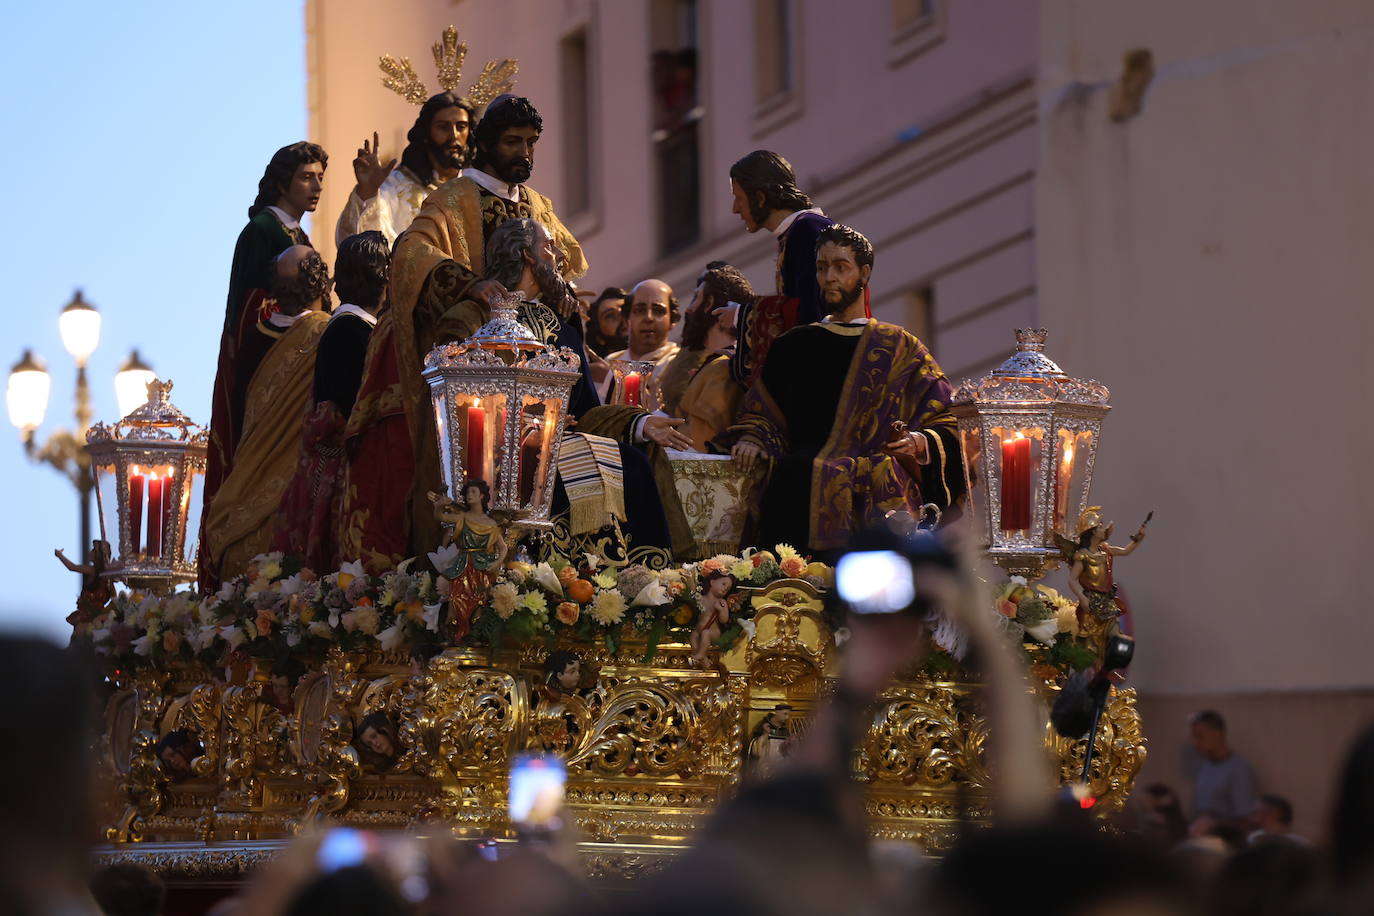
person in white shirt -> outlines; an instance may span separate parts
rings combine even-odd
[[[363,231],[380,230],[389,246],[413,222],[427,196],[442,184],[458,176],[470,158],[470,138],[475,116],[473,105],[457,94],[447,90],[433,96],[424,103],[415,122],[407,133],[408,144],[399,159],[381,163],[378,134],[374,132],[371,143],[366,138],[353,163],[357,183],[336,223],[336,243]]]

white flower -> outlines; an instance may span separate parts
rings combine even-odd
[[[747,639],[752,640],[755,636],[757,625],[753,619],[740,619],[739,624]],[[845,632],[845,638],[848,638],[848,631],[844,628],[839,629]],[[837,646],[839,643],[839,635],[840,631],[836,631]]]
[[[520,601],[519,591],[514,584],[507,582],[500,582],[490,590],[491,606],[500,619],[510,619]]]
[[[135,639],[131,643],[134,654],[146,657],[150,656],[155,638],[153,632],[149,633]]]
[[[657,606],[665,604],[670,601],[663,584],[655,579],[643,587],[637,594],[631,603],[632,606]]]
[[[1053,645],[1055,638],[1059,631],[1059,625],[1056,617],[1051,617],[1039,623],[1025,627],[1025,632],[1037,641],[1048,646]]]
[[[596,571],[601,566],[601,559],[597,554],[590,552],[586,552],[584,555],[584,562],[592,571]]]
[[[456,563],[462,552],[456,544],[451,544],[436,551],[427,554],[435,569],[442,573],[452,568]]]
[[[111,630],[107,627],[92,630],[91,635],[93,642],[98,646],[105,644],[111,640]]]
[[[340,624],[340,611],[336,609],[331,611],[328,617],[328,628],[337,628]]]
[[[1058,632],[1066,633],[1071,636],[1078,636],[1079,628],[1076,606],[1067,606],[1056,609],[1053,619],[1056,624]]]
[[[595,596],[590,611],[593,620],[604,626],[608,626],[619,623],[623,620],[626,608],[624,597],[617,591],[613,589],[600,590]]]
[[[216,593],[215,597],[218,602],[226,602],[231,600],[235,597],[236,589],[236,580],[230,580],[222,585],[219,591]]]
[[[442,602],[430,605],[425,605],[422,617],[425,628],[433,632],[438,632],[439,626],[439,617],[443,606]]]
[[[219,627],[212,625],[202,625],[194,630],[188,637],[193,648],[197,651],[202,651],[210,646],[219,634]]]
[[[539,585],[554,594],[560,597],[564,596],[564,591],[556,573],[548,562],[542,562],[533,567],[532,576]]]
[[[308,625],[308,631],[311,635],[322,638],[332,640],[334,637],[334,633],[330,625],[322,621],[314,621]]]
[[[287,597],[299,593],[305,584],[300,573],[297,573],[277,583],[278,594],[283,597]]]
[[[834,642],[837,647],[841,646],[851,638],[852,634],[849,628],[843,626],[835,629],[833,636]],[[750,635],[752,638],[753,621],[747,621],[750,625]]]
[[[235,626],[224,626],[219,628],[220,635],[228,644],[231,650],[236,649],[243,644],[246,639],[246,635],[244,631]]]
[[[1028,583],[1026,577],[1018,575],[1009,576],[1009,583],[1018,586],[1026,586]]]
[[[393,651],[397,649],[405,638],[405,631],[402,623],[398,622],[381,631],[377,635],[378,641],[383,651]]]
[[[931,637],[933,642],[956,660],[962,661],[968,651],[968,639],[966,634],[948,615],[937,612],[931,616],[928,622],[931,628]]]

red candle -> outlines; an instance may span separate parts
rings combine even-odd
[[[1006,532],[1030,529],[1030,440],[1019,435],[1014,438],[1002,441],[1002,499],[1000,528]]]
[[[466,428],[466,449],[464,459],[464,468],[468,481],[484,479],[485,433],[485,410],[475,403],[467,409]]]
[[[641,400],[641,384],[642,380],[641,375],[637,372],[630,372],[624,378],[624,395],[626,404],[632,406],[640,406]]]
[[[147,546],[147,552],[150,557],[158,557],[161,553],[161,529],[163,494],[163,481],[154,473],[149,473],[147,480],[148,495],[147,530],[146,540]]]
[[[145,492],[145,477],[138,466],[134,465],[130,468],[129,481],[129,495],[131,554],[137,554],[140,549],[140,540],[143,517],[143,511]]]

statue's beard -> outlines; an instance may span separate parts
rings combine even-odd
[[[862,296],[865,286],[862,281],[856,281],[852,287],[838,290],[840,297],[838,302],[834,302],[829,298],[832,292],[828,289],[825,293],[825,301],[832,313],[839,313],[847,310]]]
[[[524,157],[501,158],[493,155],[491,159],[492,175],[510,184],[520,184],[528,181],[532,173],[532,161]]]
[[[566,292],[567,286],[556,262],[536,261],[531,270],[534,279],[539,289],[541,297],[546,305],[556,307],[562,300]]]
[[[453,150],[442,145],[436,144],[432,141],[427,141],[429,155],[437,169],[446,171],[463,168],[466,164],[467,150],[463,147]]]

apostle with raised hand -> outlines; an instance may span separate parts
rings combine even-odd
[[[543,130],[542,118],[528,99],[505,94],[492,100],[473,133],[473,165],[429,195],[410,228],[398,238],[393,255],[389,305],[370,341],[366,370],[347,429],[348,477],[340,536],[341,550],[377,571],[437,545],[438,528],[430,510],[411,512],[411,506],[427,506],[428,490],[437,490],[440,479],[431,396],[421,374],[423,358],[435,345],[453,340],[440,332],[440,323],[450,309],[468,298],[487,305],[506,290],[500,282],[485,276],[484,253],[488,239],[498,226],[512,218],[532,218],[547,230],[566,278],[581,276],[587,265],[580,246],[559,220],[550,200],[526,185],[532,173],[536,148]],[[390,510],[403,507],[401,516]]]
[[[817,241],[814,270],[829,314],[821,321],[795,328],[777,339],[759,378],[746,394],[739,416],[723,438],[733,446],[732,455],[745,471],[765,464],[751,503],[759,544],[785,543],[824,557],[846,546],[854,533],[881,521],[890,510],[907,510],[919,518],[926,503],[943,510],[956,505],[964,490],[964,473],[955,420],[949,410],[952,388],[924,344],[903,328],[865,317],[865,295],[875,259],[872,244],[853,228],[837,224],[822,230]]]
[[[338,519],[344,476],[343,447],[344,430],[360,385],[368,343],[384,298],[389,274],[389,246],[381,231],[371,230],[348,237],[339,246],[335,264],[335,289],[340,301],[318,343],[312,386],[313,406],[305,419],[295,473],[287,488],[276,518],[272,550],[304,557],[308,567],[321,573],[337,568],[339,562],[337,538]]]
[[[245,390],[243,428],[232,471],[206,507],[204,534],[201,544],[201,590],[213,590],[218,582],[242,573],[253,556],[268,551],[272,535],[272,522],[293,472],[301,441],[303,422],[312,394],[317,346],[329,322],[327,310],[331,283],[325,263],[317,252],[305,246],[293,246],[277,257],[270,292],[278,309],[254,329],[267,343]]]
[[[426,197],[442,184],[457,177],[468,161],[470,134],[475,118],[473,105],[453,91],[444,91],[429,98],[421,108],[416,120],[407,133],[407,145],[399,158],[381,162],[378,135],[374,132],[371,142],[365,139],[353,163],[356,184],[336,224],[336,238],[339,244],[350,235],[371,230],[380,231],[389,246],[408,228],[420,211]]]

